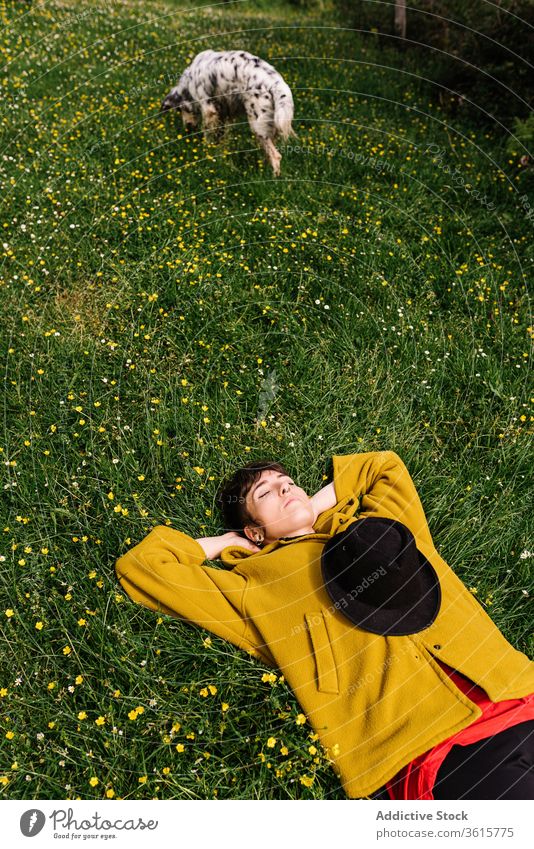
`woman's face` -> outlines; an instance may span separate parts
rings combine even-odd
[[[246,495],[245,503],[249,514],[253,517],[255,524],[245,526],[244,533],[254,543],[258,534],[263,537],[263,542],[268,543],[283,537],[300,535],[306,533],[313,533],[314,512],[311,500],[304,490],[296,485],[291,477],[272,470],[265,470]]]

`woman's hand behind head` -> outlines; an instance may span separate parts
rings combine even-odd
[[[237,545],[243,547],[252,552],[256,553],[262,550],[261,548],[244,536],[236,532],[228,532],[219,538],[224,542],[223,547],[224,548],[230,545]]]
[[[221,552],[228,546],[233,545],[238,545],[254,553],[258,553],[261,549],[256,545],[243,536],[236,532],[229,532],[219,536],[204,538],[200,538],[196,540],[201,546],[208,560],[217,560],[220,556]]]

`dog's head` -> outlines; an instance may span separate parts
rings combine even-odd
[[[165,98],[161,105],[161,113],[180,108],[182,97],[179,91],[178,87],[174,87]]]
[[[161,114],[173,110],[180,110],[185,130],[189,132],[196,130],[200,122],[200,111],[198,105],[192,100],[191,95],[188,89],[179,85],[172,89],[163,101],[161,107]]]

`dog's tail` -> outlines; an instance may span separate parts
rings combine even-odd
[[[297,136],[292,128],[292,123],[294,112],[294,107],[292,95],[290,88],[285,83],[281,83],[272,89],[274,108],[274,125],[277,132],[285,142],[291,136]]]

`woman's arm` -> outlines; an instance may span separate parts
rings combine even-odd
[[[359,518],[371,516],[391,518],[401,522],[407,526],[415,537],[417,544],[421,543],[433,550],[434,546],[422,505],[414,483],[402,459],[393,450],[392,451],[368,452],[350,455],[337,455],[333,457],[334,475],[339,500],[348,495],[361,498]]]
[[[320,514],[330,509],[336,505],[337,499],[333,482],[332,482],[321,489],[310,498],[314,511],[314,524]]]
[[[196,540],[200,545],[204,551],[205,555],[208,560],[216,560],[220,555],[224,548],[230,545],[239,545],[255,553],[260,552],[260,548],[246,538],[234,532],[230,532],[217,536],[205,538],[200,538]]]
[[[116,563],[116,572],[122,587],[132,600],[154,610],[186,619],[247,650],[262,651],[260,638],[255,635],[248,623],[243,607],[243,598],[247,579],[234,570],[209,567],[203,564],[206,554],[202,545],[187,534],[167,526],[156,526],[143,540],[120,557]],[[207,545],[210,557],[216,557],[231,535],[222,535],[227,538],[213,546]]]

